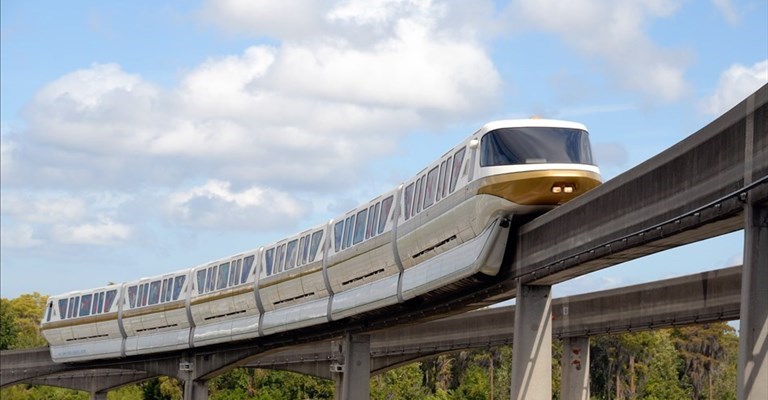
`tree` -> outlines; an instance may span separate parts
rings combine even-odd
[[[724,323],[709,324],[678,328],[672,329],[672,336],[680,356],[684,362],[683,373],[689,378],[692,385],[695,399],[706,398],[710,400],[714,398],[714,386],[713,382],[717,375],[723,370],[727,355],[725,343],[729,342],[728,333],[734,333],[734,329]]]
[[[5,298],[0,298],[0,350],[5,350],[11,348],[13,348],[16,342],[18,331],[18,326],[14,315],[11,309],[11,304],[9,300]]]

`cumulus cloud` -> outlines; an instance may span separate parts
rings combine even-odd
[[[514,0],[507,11],[517,26],[547,31],[557,35],[586,57],[601,60],[620,85],[664,101],[674,101],[680,99],[689,90],[684,78],[687,56],[680,52],[676,52],[657,47],[646,34],[646,26],[651,18],[661,18],[670,16],[678,10],[683,1],[642,0],[638,1],[586,0],[564,2],[555,0]]]
[[[768,60],[763,60],[750,66],[746,66],[739,64],[734,64],[721,74],[718,85],[713,94],[700,103],[700,109],[705,113],[712,115],[717,116],[725,112],[743,100],[755,91],[768,82]]]
[[[713,5],[718,9],[728,23],[734,25],[738,23],[740,19],[740,16],[735,9],[733,5],[731,0],[711,0]]]
[[[307,214],[308,206],[288,194],[269,189],[253,187],[240,191],[232,191],[230,183],[216,180],[211,180],[201,186],[171,194],[168,198],[165,206],[168,218],[174,223],[185,226],[198,228],[219,229],[223,227],[258,230],[267,228],[292,226]]]
[[[51,232],[53,240],[59,243],[69,244],[104,245],[129,240],[134,230],[130,226],[115,221],[108,217],[101,217],[96,221],[91,223],[71,224],[62,224],[56,225],[52,228]]]
[[[39,246],[44,242],[36,237],[34,229],[31,225],[24,224],[19,226],[8,227],[4,226],[0,228],[0,244],[5,248],[27,248]]]
[[[2,195],[2,214],[24,222],[35,223],[54,223],[70,221],[74,221],[84,217],[86,211],[86,207],[83,200],[65,195],[37,196],[14,194]]]

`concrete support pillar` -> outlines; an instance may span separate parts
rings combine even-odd
[[[335,398],[342,400],[359,400],[370,399],[370,389],[369,385],[370,377],[370,335],[358,335],[346,334],[342,344],[341,357],[341,361],[342,370],[335,374],[336,388]]]
[[[567,338],[563,340],[562,375],[560,400],[590,400],[590,383],[589,379],[590,359],[589,337],[579,337],[577,338]]]
[[[91,392],[91,397],[90,395],[91,400],[107,400],[107,392],[105,391],[101,392]]]
[[[208,400],[208,389],[206,381],[202,381],[190,379],[185,381],[184,380],[183,397],[184,400]]]
[[[745,211],[745,241],[744,260],[742,274],[738,371],[737,396],[738,400],[761,400],[768,399],[768,288],[768,239],[768,206],[763,205],[747,204]]]
[[[513,355],[511,375],[511,400],[548,400],[552,398],[551,375],[552,329],[551,286],[529,286],[518,283],[515,315]]]

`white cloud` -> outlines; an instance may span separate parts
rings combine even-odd
[[[735,10],[731,0],[711,0],[713,5],[719,10],[725,19],[729,24],[733,25],[737,24],[740,20],[740,16]]]
[[[62,222],[73,221],[83,218],[86,212],[86,206],[83,200],[64,195],[40,195],[32,196],[28,194],[25,195],[15,194],[2,195],[2,213],[17,220],[32,223],[42,223],[46,224]]]
[[[734,64],[721,74],[717,87],[712,95],[701,102],[701,110],[708,114],[717,116],[727,111],[765,84],[768,83],[768,60],[764,60],[754,64],[750,67],[739,64]]]
[[[679,9],[681,1],[645,0],[635,1],[585,0],[564,2],[555,0],[517,0],[512,2],[506,13],[516,21],[514,25],[547,31],[555,34],[589,59],[596,58],[604,63],[620,85],[664,101],[674,101],[680,99],[689,89],[683,77],[687,56],[680,52],[674,52],[657,47],[645,32],[649,19],[668,17]]]
[[[236,228],[241,229],[259,229],[291,226],[308,213],[308,206],[287,194],[275,190],[252,187],[238,192],[231,189],[230,183],[216,180],[211,180],[201,186],[188,190],[175,193],[169,196],[165,205],[167,216],[173,223],[190,227],[214,229]]]
[[[186,73],[177,87],[162,88],[113,64],[98,64],[65,75],[41,89],[25,109],[24,141],[4,142],[3,152],[11,155],[12,175],[3,172],[4,185],[22,186],[47,185],[115,190],[148,185],[177,186],[217,178],[241,185],[322,191],[353,185],[361,178],[368,161],[391,153],[400,139],[413,129],[485,113],[498,102],[500,78],[490,58],[470,28],[454,32],[439,24],[445,6],[428,1],[380,1],[373,11],[354,1],[335,3],[294,1],[276,4],[234,1],[210,3],[206,7],[218,24],[240,29],[273,19],[274,25],[299,25],[310,15],[322,15],[322,21],[307,27],[314,34],[299,38],[277,29],[274,34],[285,35],[283,44],[250,46],[242,54],[212,58]],[[357,34],[377,25],[377,32],[361,43]]]
[[[52,238],[58,243],[69,244],[104,245],[112,244],[130,239],[134,230],[128,225],[113,221],[111,218],[102,216],[96,221],[92,223],[70,224],[65,224],[55,225],[51,231]]]
[[[24,224],[12,227],[0,227],[0,243],[3,248],[26,248],[35,247],[40,245],[44,242],[37,238],[34,229],[31,225]]]

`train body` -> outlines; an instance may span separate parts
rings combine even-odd
[[[363,314],[439,290],[479,274],[493,276],[499,272],[507,245],[509,222],[516,215],[542,213],[599,185],[599,169],[594,165],[586,128],[578,123],[540,119],[495,121],[487,124],[403,184],[334,219],[277,242],[230,257],[156,277],[51,297],[41,321],[41,332],[49,343],[53,361],[70,362],[175,350],[259,337]]]

